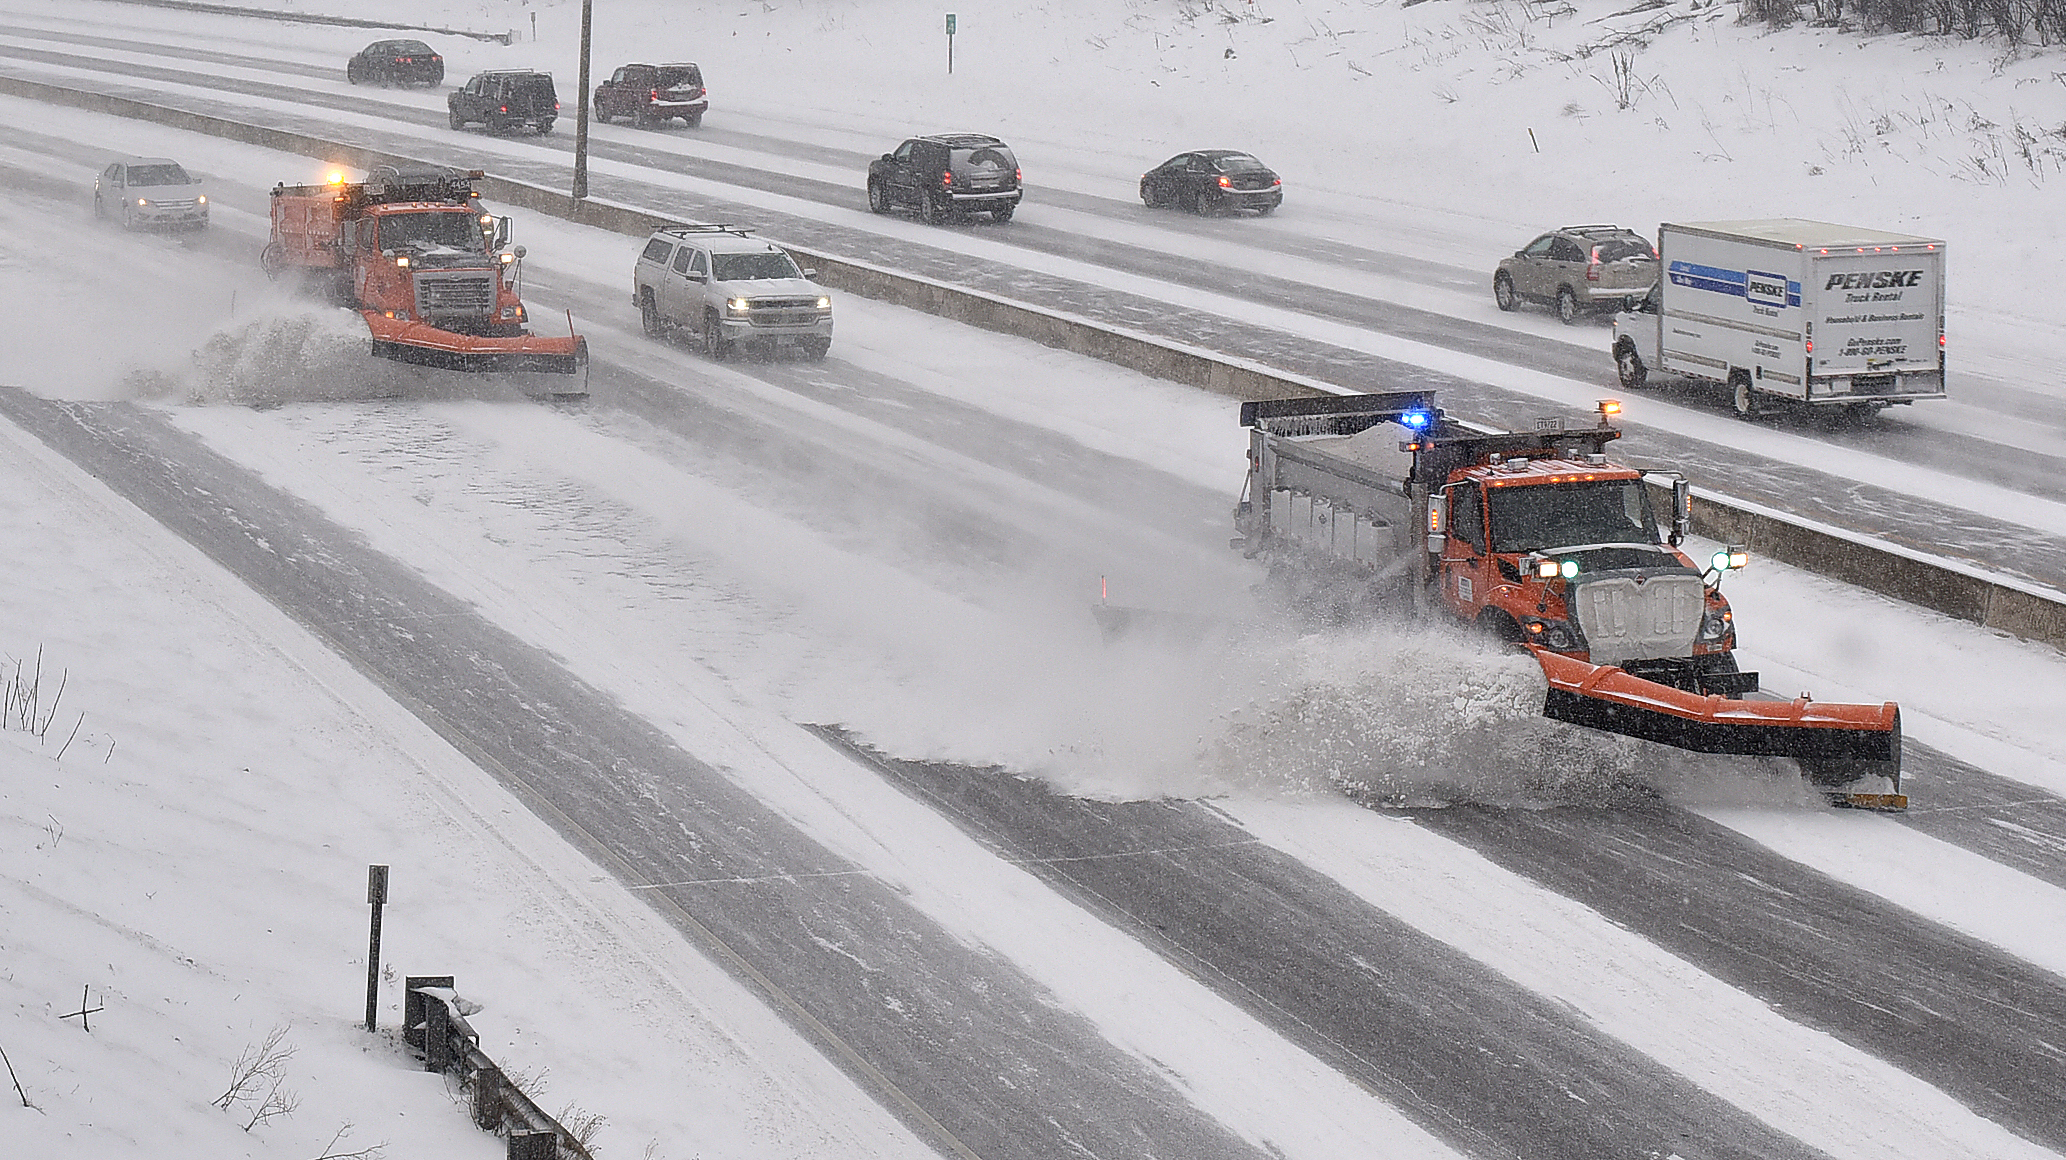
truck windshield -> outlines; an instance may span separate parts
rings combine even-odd
[[[1494,487],[1489,489],[1493,552],[1508,553],[1591,544],[1612,543],[1656,544],[1660,538],[1645,486],[1638,480],[1612,480],[1566,484]]]
[[[714,277],[716,281],[723,282],[800,278],[802,274],[788,254],[780,252],[765,253],[723,254],[713,255]]]
[[[485,250],[484,237],[477,216],[469,211],[436,211],[392,214],[381,217],[378,232],[379,248],[384,251],[439,246],[477,252]]]

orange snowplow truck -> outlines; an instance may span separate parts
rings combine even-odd
[[[1619,407],[1603,402],[1598,424],[1568,428],[1561,419],[1538,420],[1535,432],[1500,432],[1453,420],[1436,408],[1431,392],[1244,402],[1241,422],[1252,429],[1247,484],[1235,513],[1239,548],[1339,600],[1370,603],[1408,602],[1467,622],[1534,655],[1547,678],[1546,717],[1703,753],[1790,757],[1833,803],[1870,808],[1903,809],[1899,707],[1777,698],[1760,693],[1757,673],[1740,672],[1735,660],[1737,625],[1720,585],[1725,574],[1747,563],[1747,553],[1730,547],[1697,564],[1678,547],[1690,531],[1690,484],[1675,473],[1647,473],[1609,462],[1604,448],[1622,435],[1609,418]],[[1661,527],[1655,508],[1668,495],[1670,521]]]
[[[339,303],[361,312],[370,331],[373,355],[410,363],[466,371],[527,371],[576,374],[587,365],[586,339],[574,334],[547,337],[531,333],[520,293],[521,246],[508,249],[510,219],[483,212],[473,185],[481,171],[379,167],[365,181],[276,187],[271,192],[271,235],[260,259],[269,278],[296,273]]]

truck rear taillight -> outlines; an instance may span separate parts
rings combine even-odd
[[[951,187],[953,184],[953,176],[951,171],[943,171],[941,178],[941,185]]]
[[[649,100],[653,102],[658,102],[660,99],[660,91],[656,88],[649,92]]]
[[[1814,344],[1812,338],[1810,338],[1805,341],[1805,353],[1811,355],[1813,354]]]

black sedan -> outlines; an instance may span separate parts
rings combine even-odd
[[[1251,209],[1259,215],[1269,214],[1282,203],[1282,182],[1278,175],[1250,154],[1227,150],[1207,150],[1179,154],[1142,176],[1139,195],[1147,206],[1173,205],[1202,215],[1235,209]]]
[[[442,83],[445,71],[443,58],[421,40],[387,40],[370,44],[347,62],[347,79],[351,84],[372,83],[395,85],[421,84],[432,87]]]

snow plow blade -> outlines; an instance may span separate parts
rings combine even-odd
[[[378,312],[364,311],[371,337],[373,355],[416,365],[469,372],[540,372],[562,374],[580,374],[589,360],[585,339],[577,335],[550,337],[531,335],[496,337],[469,335],[441,329],[422,322],[396,320]]]
[[[1543,714],[1551,719],[1703,753],[1794,758],[1805,776],[1835,804],[1864,809],[1898,810],[1907,808],[1907,796],[1900,793],[1902,736],[1898,706],[1891,702],[1876,705],[1731,698],[1690,692],[1636,677],[1616,667],[1596,665],[1530,646],[1550,684]],[[1849,792],[1842,787],[1865,777],[1887,777],[1893,793]]]

